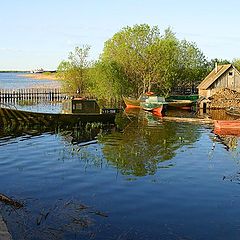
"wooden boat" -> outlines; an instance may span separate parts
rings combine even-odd
[[[178,95],[174,96],[171,96],[166,99],[166,100],[168,103],[168,107],[173,108],[177,108],[184,109],[188,110],[192,108],[196,103],[198,99],[198,95]]]
[[[236,117],[239,117],[240,119],[240,108],[232,107],[225,109],[225,112],[229,115]]]
[[[96,101],[97,100],[79,99],[69,99],[63,102],[63,109],[62,113],[47,113],[33,112],[21,110],[6,108],[0,108],[0,126],[17,125],[28,124],[37,125],[41,124],[46,126],[54,124],[59,125],[72,125],[82,123],[90,123],[94,122],[107,123],[114,123],[116,114],[118,111],[118,109],[100,109]]]
[[[191,109],[192,105],[193,107],[194,101],[190,100],[169,100],[168,102],[167,100],[168,106],[168,107],[173,108],[174,108],[187,109],[185,110]]]
[[[214,132],[220,135],[240,135],[240,120],[215,120],[214,123]]]
[[[127,108],[140,108],[147,111],[150,111],[157,115],[161,115],[164,104],[167,104],[164,97],[157,96],[153,95],[148,95],[146,94],[142,96],[138,99],[131,99],[124,97],[123,98],[125,104]]]
[[[139,99],[134,99],[128,98],[123,96],[123,100],[127,108],[141,108],[140,104],[141,100]]]
[[[164,97],[154,96],[149,96],[144,102],[140,102],[140,106],[144,109],[142,110],[150,111],[157,115],[161,116],[162,114],[163,106],[168,103],[166,102]]]

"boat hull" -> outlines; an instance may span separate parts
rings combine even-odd
[[[141,108],[140,104],[140,100],[136,99],[132,99],[124,97],[123,98],[124,102],[127,108]]]
[[[214,123],[214,131],[216,134],[225,135],[240,135],[240,120],[215,120]]]
[[[83,123],[91,123],[95,122],[106,123],[114,123],[116,114],[114,113],[108,113],[96,114],[98,113],[90,114],[62,114],[58,113],[54,114],[50,113],[44,113],[25,111],[13,109],[4,108],[0,108],[0,126],[4,127],[9,125],[13,126],[24,125],[41,125],[45,126],[56,125],[63,125],[68,126]]]
[[[185,109],[187,110],[191,109],[194,103],[193,101],[189,100],[173,100],[168,102],[168,107],[171,108]]]

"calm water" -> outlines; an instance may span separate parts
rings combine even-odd
[[[23,208],[17,210],[0,202],[0,212],[3,216],[14,239],[30,239],[34,240],[43,239],[148,239],[185,240],[216,239],[239,239],[240,229],[240,212],[239,139],[235,137],[220,137],[215,135],[210,126],[165,121],[148,114],[141,112],[133,117],[129,114],[117,117],[117,126],[105,127],[89,126],[79,129],[45,129],[40,127],[30,126],[25,129],[2,129],[0,133],[0,167],[1,171],[0,192],[24,204]]]
[[[38,85],[52,85],[57,82],[54,80],[39,80],[23,77],[24,74],[18,73],[0,73],[0,89],[13,89],[26,88],[30,88],[35,87]]]

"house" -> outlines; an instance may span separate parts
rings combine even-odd
[[[198,86],[198,91],[200,100],[199,103],[199,107],[202,108],[209,108],[211,102],[209,98],[220,90],[226,88],[240,92],[240,73],[232,64],[218,65],[216,63],[215,67],[208,75]]]

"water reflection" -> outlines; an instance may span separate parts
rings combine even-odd
[[[114,132],[110,135],[106,135],[98,139],[103,145],[103,152],[107,160],[113,165],[120,170],[122,174],[127,175],[142,176],[155,174],[158,168],[162,167],[160,163],[173,159],[179,149],[187,145],[191,145],[199,139],[200,136],[199,125],[191,125],[186,123],[166,122],[164,120],[144,111],[136,111],[127,112],[123,118],[122,116],[122,121],[126,123],[128,119],[128,124],[124,126],[121,132]],[[118,124],[122,126],[125,124]],[[171,164],[166,166],[173,166]]]

